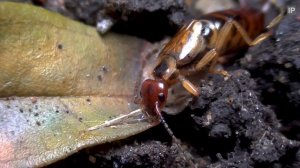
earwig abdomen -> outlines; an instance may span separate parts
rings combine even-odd
[[[218,30],[219,32],[222,27],[223,27],[225,23],[232,19],[239,23],[244,29],[251,39],[253,39],[259,35],[264,32],[264,14],[260,11],[253,9],[245,8],[241,8],[243,9],[236,10],[232,9],[218,12],[214,12],[207,15],[202,16],[199,20],[208,20],[212,22]],[[245,48],[249,47],[243,39],[240,33],[238,33],[236,28],[232,26],[232,29],[228,33],[226,38],[222,46],[222,50],[218,51],[220,55],[220,56],[228,54],[234,53],[244,48]]]

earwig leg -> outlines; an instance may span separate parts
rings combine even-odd
[[[266,26],[266,29],[270,30],[272,28],[276,26],[280,23],[284,16],[286,12],[285,8],[283,7],[285,6],[281,6],[274,0],[270,0],[266,3],[270,3],[272,4],[279,10],[279,14]],[[265,13],[268,11],[262,11]],[[283,5],[282,3],[281,5]]]
[[[217,53],[215,49],[213,49],[211,50],[203,56],[203,58],[196,64],[195,69],[198,71],[202,70],[202,69],[215,59],[217,59],[218,54]]]
[[[196,64],[195,69],[198,71],[202,70],[202,69],[210,63],[211,63],[209,68],[209,72],[211,73],[220,74],[225,77],[228,77],[229,75],[227,71],[221,70],[216,70],[214,69],[216,64],[217,64],[218,58],[218,54],[216,50],[217,49],[212,49]],[[224,30],[223,33],[225,34],[227,30]],[[186,90],[187,90],[191,93],[186,87],[185,86]]]
[[[200,95],[200,91],[199,91],[198,87],[197,87],[187,79],[183,77],[182,73],[178,78],[184,88],[190,93],[194,96],[197,97]],[[214,58],[216,59],[208,59],[208,57],[206,57],[205,61],[208,61],[206,62],[202,62],[203,60],[203,58],[198,64],[202,66],[197,67],[200,69],[193,68],[192,70],[194,71],[197,70],[195,71],[201,70],[204,66],[208,66],[207,65],[206,63],[210,63],[212,61],[217,60],[217,57]],[[227,73],[223,73],[223,71],[213,71],[220,74],[221,74],[226,77],[230,76],[228,75],[223,75],[225,74],[229,74]],[[215,64],[213,65],[212,64],[210,68],[212,69],[212,66],[216,66],[215,65]],[[189,74],[187,69],[186,74]],[[201,65],[203,64],[203,66]]]
[[[225,80],[229,78],[227,77],[230,77],[229,73],[225,70],[213,70],[211,71],[210,72],[210,73],[222,75],[223,76]]]
[[[209,68],[209,72],[208,70],[209,73],[218,74],[222,75],[224,78],[228,78],[230,76],[228,72],[222,69],[220,70],[216,70],[215,67],[218,61],[218,59],[216,58],[214,59],[213,59],[211,64]]]
[[[251,39],[244,29],[240,24],[235,21],[232,22],[233,24],[240,33],[243,38],[245,41],[249,46],[253,46],[258,44],[264,40],[268,38],[272,35],[272,32],[270,31],[261,34],[253,40],[251,40]]]
[[[233,24],[232,25],[233,20],[229,20],[231,21],[227,21],[224,25],[220,30],[216,41],[215,49],[219,52],[223,51],[223,49],[225,45],[224,46],[226,39],[227,39],[230,32],[232,30]],[[245,30],[244,32],[246,33]]]
[[[227,35],[229,31],[232,27],[233,26],[238,30],[242,37],[249,46],[253,46],[258,44],[264,40],[272,35],[272,31],[271,33],[270,29],[276,26],[280,23],[284,16],[286,11],[284,7],[279,7],[275,2],[271,2],[279,9],[279,14],[266,26],[267,32],[261,34],[253,40],[252,40],[242,26],[237,22],[233,20],[227,21],[221,30],[220,29],[220,34],[218,38],[218,41],[216,47],[218,52],[223,44],[223,43],[226,38],[223,36],[227,36]]]
[[[260,35],[253,40],[252,40],[242,26],[237,22],[233,20],[229,20],[231,21],[226,22],[222,29],[220,31],[219,38],[218,36],[219,41],[217,42],[216,47],[218,51],[222,49],[223,41],[225,41],[221,39],[225,39],[228,33],[227,31],[228,31],[234,26],[241,35],[244,40],[249,46],[253,46],[258,44],[272,35],[272,34],[270,31],[265,33],[260,34]]]
[[[231,76],[229,74],[226,70],[217,70],[219,71],[215,71],[214,73],[222,75],[225,79],[226,79]]]
[[[270,30],[272,28],[276,26],[280,23],[283,18],[285,14],[285,9],[282,7],[279,8],[280,11],[279,15],[276,16],[266,27],[266,29]]]
[[[179,79],[182,85],[188,92],[197,97],[200,95],[199,90],[197,87],[188,80],[183,77],[184,76],[179,76]]]
[[[215,73],[216,72],[215,67],[218,61],[218,59],[216,56],[212,61],[211,65],[210,63],[209,71],[207,72],[211,73]]]

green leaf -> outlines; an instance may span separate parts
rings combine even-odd
[[[68,156],[83,148],[94,145],[113,141],[125,138],[143,131],[153,126],[147,122],[135,122],[128,124],[120,124],[114,127],[105,127],[91,131],[90,128],[121,115],[124,115],[140,107],[133,103],[136,87],[140,79],[141,66],[140,61],[143,48],[152,45],[136,38],[112,34],[101,37],[94,28],[87,26],[41,8],[16,3],[0,2],[0,98],[0,158],[0,167],[26,167],[43,166]]]

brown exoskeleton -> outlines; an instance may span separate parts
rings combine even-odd
[[[141,88],[141,104],[143,112],[147,114],[150,122],[162,122],[166,129],[180,149],[184,153],[179,141],[168,126],[162,116],[161,110],[167,102],[168,91],[169,87],[179,81],[185,89],[194,96],[199,96],[199,89],[191,82],[186,78],[203,71],[213,72],[216,64],[220,58],[226,59],[228,54],[231,54],[248,47],[256,45],[271,36],[272,34],[270,29],[277,25],[282,20],[285,11],[280,7],[280,14],[276,17],[264,28],[264,13],[253,9],[246,8],[242,8],[238,10],[228,10],[211,13],[201,17],[199,20],[194,20],[182,27],[179,31],[165,46],[159,54],[155,67],[152,74],[155,79],[148,79],[143,82]],[[190,158],[184,158],[189,162],[192,167],[197,167]]]
[[[157,60],[156,65],[152,73],[154,78],[145,80],[142,84],[141,90],[142,104],[144,111],[150,116],[154,116],[160,113],[160,111],[166,103],[168,88],[175,83],[180,82],[185,89],[194,96],[199,96],[199,89],[186,78],[205,70],[212,73],[219,58],[225,59],[228,54],[234,53],[249,46],[253,46],[258,44],[272,35],[271,30],[270,29],[277,25],[283,17],[285,11],[280,7],[280,14],[276,17],[264,28],[264,13],[253,9],[246,8],[242,8],[238,10],[227,10],[208,14],[203,16],[198,20],[194,20],[182,27],[176,35],[168,42],[160,53]]]

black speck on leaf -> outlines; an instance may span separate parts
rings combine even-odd
[[[58,44],[57,48],[58,46],[58,49],[62,50],[60,49],[63,49],[63,45],[62,44]]]

